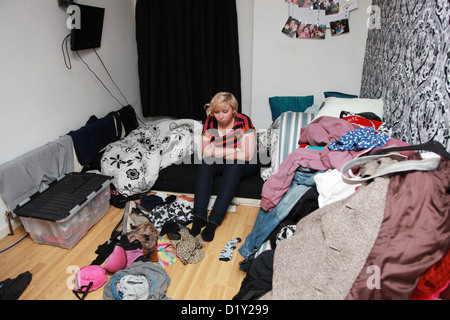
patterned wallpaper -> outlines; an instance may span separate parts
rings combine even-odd
[[[412,144],[424,143],[429,140],[435,140],[440,142],[450,151],[449,135],[450,131],[450,48],[450,7],[449,0],[373,0],[373,13],[376,18],[375,9],[379,9],[381,28],[370,28],[368,36],[360,96],[367,98],[383,98],[385,104],[384,111],[384,117],[387,124],[392,128],[394,137]]]

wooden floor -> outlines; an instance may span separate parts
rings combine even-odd
[[[108,240],[111,232],[116,224],[122,218],[122,210],[111,206],[109,211],[100,222],[96,225],[70,250],[48,245],[35,244],[29,235],[22,241],[0,254],[0,282],[8,278],[14,279],[23,272],[29,271],[32,275],[32,281],[19,299],[24,300],[77,300],[71,289],[75,269],[90,264],[96,257],[95,251],[99,245]],[[237,237],[242,237],[242,242],[238,244],[238,248],[242,245],[246,237],[250,233],[258,212],[259,208],[239,205],[235,212],[229,212],[222,224],[217,230],[214,240],[204,247],[205,257],[202,261],[196,264],[183,265],[179,260],[174,264],[165,268],[171,279],[171,283],[166,293],[168,297],[177,300],[231,300],[238,291],[246,273],[239,270],[239,262],[244,259],[235,249],[232,261],[225,262],[219,260],[219,255],[226,242]],[[4,250],[21,239],[28,233],[21,227],[15,231],[15,236],[8,236],[0,240],[0,251]],[[86,300],[103,300],[103,287],[88,294]]]

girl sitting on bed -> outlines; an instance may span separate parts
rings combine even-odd
[[[205,105],[207,116],[202,135],[202,147],[203,157],[202,162],[199,166],[196,181],[194,207],[193,211],[194,217],[191,233],[194,237],[200,233],[204,241],[212,241],[214,237],[216,228],[220,225],[224,218],[228,208],[239,187],[240,180],[254,174],[260,170],[256,160],[256,138],[255,129],[250,118],[237,112],[238,103],[233,94],[226,92],[219,92],[213,98],[210,103]],[[207,208],[211,195],[213,177],[222,175],[222,182],[213,207],[207,219]],[[206,226],[202,232],[201,229]]]

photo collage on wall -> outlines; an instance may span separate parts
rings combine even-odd
[[[289,16],[281,32],[291,38],[300,39],[325,39],[326,35],[326,29],[330,27],[331,36],[338,36],[349,32],[349,12],[357,8],[357,0],[346,1],[338,0],[284,0],[289,3]]]
[[[283,26],[282,32],[291,38],[306,39],[325,39],[325,35],[326,27],[325,25],[309,24],[305,24],[301,23],[301,21],[290,16],[286,22],[284,28]]]

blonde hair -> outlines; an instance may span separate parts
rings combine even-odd
[[[219,106],[224,104],[228,104],[233,110],[233,113],[236,114],[238,107],[238,102],[232,93],[226,92],[218,92],[212,99],[210,103],[204,105],[206,112],[207,116],[209,116],[213,113],[215,108]]]

